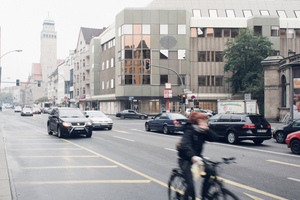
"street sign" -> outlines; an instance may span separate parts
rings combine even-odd
[[[132,96],[130,96],[129,99],[130,100],[134,99],[134,97]]]
[[[164,90],[164,98],[172,98],[173,97],[172,94],[172,90]]]
[[[191,100],[195,100],[196,97],[193,95],[191,96]]]

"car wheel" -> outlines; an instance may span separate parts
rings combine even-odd
[[[276,141],[279,143],[284,143],[286,138],[286,134],[284,132],[280,131],[276,133]]]
[[[292,141],[290,147],[291,145],[291,151],[295,154],[300,154],[300,140],[294,140]]]
[[[120,118],[123,119],[125,119],[125,116],[122,115]]]
[[[89,138],[92,136],[92,131],[90,131],[87,135],[86,133],[86,137]]]
[[[47,131],[49,135],[52,135],[53,133],[50,128],[49,124],[47,124]]]
[[[237,141],[236,133],[235,133],[232,131],[230,131],[227,135],[227,142],[230,144],[235,144],[239,141]]]
[[[145,116],[143,116],[139,117],[143,120],[145,119]]]
[[[109,127],[108,130],[111,130],[112,128],[113,127]]]
[[[58,138],[63,138],[63,135],[59,126],[57,129],[57,134]]]
[[[264,140],[253,140],[253,142],[257,145],[262,144]]]
[[[145,126],[145,130],[147,131],[151,131],[149,123],[146,123]]]
[[[164,125],[163,128],[163,132],[164,134],[168,134],[169,132],[167,125]]]

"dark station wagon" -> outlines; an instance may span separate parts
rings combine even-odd
[[[261,144],[265,140],[272,139],[271,127],[269,123],[263,116],[256,114],[246,114],[243,113],[239,114],[220,114],[213,116],[209,119],[210,129],[216,132],[219,137],[226,140],[230,144],[237,143],[242,140],[252,140],[256,144]]]

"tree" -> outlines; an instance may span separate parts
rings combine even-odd
[[[48,97],[42,97],[40,98],[36,100],[35,99],[35,104],[37,104],[43,102],[47,102],[48,101]]]
[[[242,94],[251,93],[251,97],[257,100],[261,113],[265,113],[260,109],[263,107],[264,99],[264,70],[261,61],[267,57],[273,54],[274,49],[272,48],[272,44],[267,37],[265,37],[255,34],[252,30],[248,29],[240,29],[238,36],[233,39],[228,39],[225,45],[228,48],[223,51],[223,55],[225,60],[224,72],[232,72],[232,76],[227,79],[226,82],[230,83],[232,90],[232,94]]]
[[[0,101],[3,102],[13,101],[13,95],[10,93],[4,92],[6,93],[1,93],[0,97]]]

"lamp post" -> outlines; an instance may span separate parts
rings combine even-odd
[[[13,52],[22,52],[22,50],[13,50],[11,51],[4,53],[6,54],[1,55],[0,60],[0,95],[1,93],[1,78],[2,70],[1,63],[1,59],[6,55]],[[2,105],[2,100],[0,106],[1,108]]]

